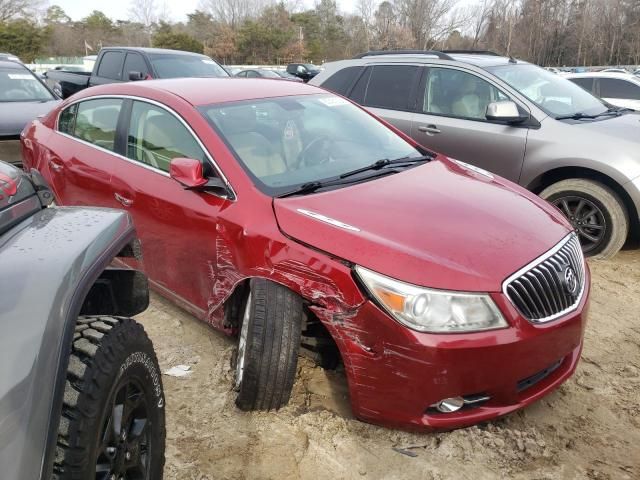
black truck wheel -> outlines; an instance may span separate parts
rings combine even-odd
[[[162,478],[164,463],[165,420],[164,397],[159,366],[151,343],[142,326],[130,319],[111,317],[80,317],[77,322],[67,374],[62,414],[60,422],[53,478],[57,480],[77,479],[116,480],[127,479],[154,480]]]
[[[235,386],[238,392],[236,404],[241,410],[261,410],[278,409],[288,403],[296,374],[298,355],[301,338],[301,328],[304,316],[302,299],[284,286],[262,279],[255,279],[251,281],[238,338],[238,349],[236,357],[236,369]]]

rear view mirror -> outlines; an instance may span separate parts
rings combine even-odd
[[[144,80],[146,76],[141,72],[134,71],[130,71],[129,74],[129,80],[131,81],[135,81]]]
[[[203,174],[203,170],[202,163],[198,160],[186,158],[174,158],[171,162],[169,171],[170,177],[188,189],[192,189],[204,186],[208,181]]]
[[[486,119],[492,121],[498,121],[510,123],[523,122],[527,117],[522,116],[516,104],[512,101],[508,100],[505,101],[500,101],[489,103],[486,112]]]

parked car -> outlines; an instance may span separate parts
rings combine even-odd
[[[300,78],[287,72],[286,70],[276,70],[278,69],[274,70],[273,71],[282,78],[291,81],[302,82],[304,81]]]
[[[602,70],[599,72],[606,73],[620,73],[627,74],[629,73],[626,69],[622,68],[606,68]]]
[[[112,83],[168,78],[193,77],[228,77],[226,70],[208,56],[184,51],[149,48],[129,47],[109,47],[100,50],[92,72],[76,72],[52,70],[48,71],[46,76],[48,85],[62,98],[66,98],[88,87]]]
[[[295,76],[301,79],[305,82],[307,82],[321,72],[320,68],[312,64],[293,63],[288,65],[286,69],[287,73]]]
[[[123,211],[89,208],[47,208],[54,196],[37,173],[30,175],[0,161],[0,318],[3,371],[0,382],[0,462],[3,480],[48,479],[93,479],[130,478],[161,479],[164,460],[165,423],[163,390],[159,367],[152,345],[141,325],[128,318],[145,310],[149,299],[146,277],[138,271],[110,266],[111,261],[133,256],[140,260],[140,249],[130,217]]]
[[[78,94],[46,117],[31,124],[23,140],[26,166],[38,169],[52,185],[59,205],[119,206],[132,214],[142,240],[150,282],[160,293],[211,325],[238,338],[235,372],[236,404],[243,409],[277,409],[287,403],[293,384],[300,345],[326,366],[339,356],[344,362],[354,414],[361,419],[390,426],[452,428],[490,419],[528,405],[568,379],[580,357],[590,276],[571,226],[555,208],[520,187],[476,167],[437,156],[344,98],[301,83],[238,79],[183,79],[101,86]]]
[[[575,74],[567,75],[566,78],[596,96],[601,98],[607,102],[618,107],[636,110],[640,110],[640,78],[634,75],[627,73],[618,73],[594,72],[593,73]]]
[[[233,75],[236,77],[245,78],[261,78],[282,79],[282,77],[273,71],[266,69],[245,69],[247,70],[242,70]]]
[[[559,68],[551,67],[546,67],[545,69],[552,73],[557,74],[558,74],[562,73],[560,69]]]
[[[59,98],[30,70],[20,63],[0,60],[0,159],[19,165],[21,164],[20,133],[28,122],[37,117],[46,113],[59,103]]]
[[[629,236],[637,236],[640,231],[640,117],[628,111],[614,108],[560,76],[523,61],[490,54],[409,51],[405,52],[372,52],[353,59],[326,64],[324,71],[310,82],[343,95],[361,104],[425,146],[507,178],[542,196],[562,210],[578,232],[585,254],[605,258],[618,252]]]
[[[0,53],[0,61],[11,61],[15,62],[22,63],[22,62],[19,57],[16,56],[8,53]]]

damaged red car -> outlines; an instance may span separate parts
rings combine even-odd
[[[434,154],[349,101],[315,87],[291,82],[237,79],[179,79],[108,85],[84,90],[23,131],[22,140],[25,167],[38,169],[51,185],[60,205],[93,205],[124,208],[133,216],[145,253],[145,270],[156,290],[191,313],[239,340],[234,370],[238,406],[243,409],[276,409],[288,403],[301,348],[327,367],[344,364],[353,412],[362,421],[406,428],[457,428],[506,414],[542,398],[574,373],[581,351],[589,291],[589,274],[576,235],[558,210],[518,186],[478,168]]]

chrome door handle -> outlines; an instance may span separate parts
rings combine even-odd
[[[56,161],[54,160],[49,160],[49,165],[51,169],[55,172],[60,172],[63,170],[64,166]]]
[[[424,126],[422,125],[418,127],[418,130],[424,133],[431,134],[429,135],[437,134],[441,133],[441,132],[440,128],[439,130],[436,125],[430,125]]]
[[[117,193],[114,193],[114,198],[120,203],[124,206],[127,207],[131,206],[133,204],[133,200],[127,198]]]

